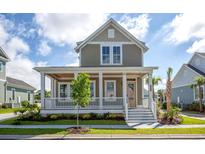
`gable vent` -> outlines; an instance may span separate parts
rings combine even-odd
[[[114,38],[115,36],[115,30],[113,29],[108,29],[108,38]]]

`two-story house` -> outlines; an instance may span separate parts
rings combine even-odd
[[[91,90],[92,98],[89,106],[80,110],[80,113],[87,113],[91,112],[96,113],[104,113],[108,112],[113,113],[124,113],[127,121],[132,122],[152,122],[156,121],[156,106],[152,99],[152,91],[151,93],[152,85],[152,74],[154,69],[158,67],[144,67],[144,54],[148,49],[144,42],[140,41],[114,20],[110,19],[93,33],[84,40],[77,43],[75,50],[76,54],[79,54],[79,67],[69,67],[65,66],[61,67],[35,67],[34,69],[41,73],[41,101],[42,105],[41,112],[42,114],[61,113],[77,113],[73,105],[70,96],[71,89],[70,88],[70,82],[80,73],[87,73],[90,75],[91,85]],[[51,79],[51,98],[45,98],[45,75]],[[149,77],[149,86],[148,91],[149,99],[145,100],[144,97],[144,78]]]
[[[19,107],[20,102],[23,101],[28,101],[32,103],[33,103],[34,94],[35,88],[25,82],[21,80],[16,79],[9,77],[6,76],[6,63],[10,61],[9,57],[8,56],[4,50],[0,47],[0,104],[8,103],[7,104],[8,106],[13,107]]]
[[[198,88],[194,88],[192,89],[190,85],[193,84],[197,76],[201,76],[205,78],[205,53],[194,53],[194,54],[187,64],[182,65],[182,66],[174,78],[172,82],[173,91],[172,94],[172,102],[183,104],[184,107],[186,107],[188,103],[189,104],[198,100],[199,98],[199,90]],[[203,92],[203,100],[205,100],[205,85],[203,85],[200,90]]]

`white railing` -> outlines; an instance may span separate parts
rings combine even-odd
[[[142,101],[143,107],[148,108],[149,108],[149,99],[147,98],[143,98]]]
[[[95,98],[91,98],[89,105],[80,109],[123,109],[123,98],[121,97],[106,97],[102,98],[102,106],[101,106],[99,97],[93,97]],[[44,104],[42,104],[42,109],[75,109],[75,107],[71,98],[69,97],[67,98],[45,98],[44,100]]]
[[[155,119],[157,119],[157,112],[156,103],[153,99],[152,101],[149,101],[149,106],[153,114]]]

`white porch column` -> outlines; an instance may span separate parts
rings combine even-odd
[[[127,76],[124,72],[123,77],[123,85],[122,83],[123,87],[122,89],[123,89],[122,93],[123,91],[123,99],[124,105],[127,104]]]
[[[148,76],[148,89],[149,103],[149,109],[151,107],[150,104],[151,104],[153,100],[152,87],[153,86],[152,83],[152,73],[149,73]]]
[[[76,71],[74,74],[74,79],[77,79],[78,73]]]
[[[57,91],[56,90],[56,86],[57,82],[56,79],[53,79],[53,97],[56,98],[57,96],[56,95]]]
[[[51,98],[55,97],[54,96],[54,79],[52,78],[50,79],[51,83]]]
[[[123,82],[122,80],[123,84],[122,82],[123,89],[122,87],[123,91],[123,101],[125,112],[125,119],[127,122],[128,118],[128,106],[127,102],[128,104],[127,99],[127,76],[124,72],[123,75],[123,79],[122,77]]]
[[[42,71],[41,74],[41,104],[45,109],[45,75]]]
[[[99,106],[101,110],[103,107],[103,76],[102,72],[99,72]]]

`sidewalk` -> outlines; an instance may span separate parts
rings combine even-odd
[[[98,134],[100,135],[94,134],[70,134],[66,135],[35,135],[37,136],[31,135],[0,135],[0,139],[5,139],[10,140],[8,139],[19,140],[24,140],[22,139],[29,140],[40,140],[38,139],[45,140],[54,140],[52,139],[60,140],[58,139],[65,140],[87,140],[108,139],[129,139],[205,139],[205,135],[199,135],[195,134],[189,135],[183,135],[178,134],[174,135],[158,135],[160,134],[154,135],[143,135],[137,134],[139,135],[131,134],[133,135],[117,134]]]
[[[90,128],[114,129],[126,129],[133,128],[137,129],[142,128],[205,128],[205,124],[198,125],[200,124],[194,125],[162,125],[158,123],[155,123],[151,124],[139,124],[127,126],[128,125],[81,125],[79,126]],[[30,129],[34,128],[49,129],[55,129],[59,128],[60,129],[64,129],[70,127],[76,127],[76,125],[0,125],[0,128],[23,128]]]
[[[5,114],[0,114],[0,121],[2,121],[12,118],[17,117],[17,115],[13,113],[9,113]]]

